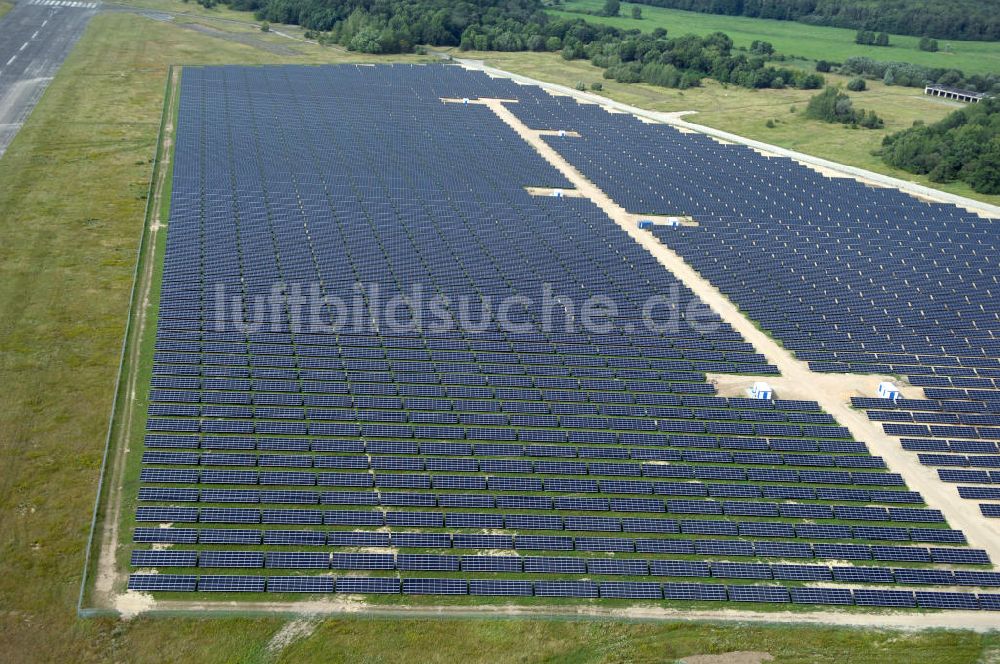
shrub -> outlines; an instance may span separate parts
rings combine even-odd
[[[939,51],[939,46],[937,40],[930,38],[925,36],[920,39],[918,46],[919,50],[923,51],[934,52]]]
[[[827,87],[824,91],[816,95],[810,100],[805,113],[807,117],[831,123],[840,123],[850,125],[860,125],[869,129],[875,129],[883,126],[882,120],[872,111],[855,110],[851,100],[846,94],[834,87]]]
[[[874,45],[876,39],[875,35],[872,31],[862,30],[858,30],[855,39],[855,43],[863,45]]]
[[[864,79],[860,77],[855,77],[850,80],[847,84],[847,89],[854,92],[858,92],[866,90],[866,83]]]

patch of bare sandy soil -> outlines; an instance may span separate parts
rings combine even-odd
[[[114,607],[118,612],[123,620],[129,620],[149,610],[155,606],[155,601],[151,594],[132,591],[128,591],[119,595],[114,598]]]
[[[265,649],[269,654],[274,655],[281,652],[294,642],[307,638],[313,633],[319,624],[320,620],[314,617],[305,617],[300,619],[292,620],[284,625],[278,630],[267,644]]]
[[[771,661],[775,658],[770,653],[757,651],[734,651],[720,654],[713,654],[697,655],[686,657],[680,660],[683,664],[760,664]]]

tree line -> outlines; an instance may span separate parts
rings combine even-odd
[[[913,173],[926,174],[933,182],[950,182],[958,180],[968,183],[974,191],[985,194],[1000,194],[1000,99],[989,98],[951,113],[939,122],[929,125],[916,122],[912,128],[884,137],[881,152],[883,160],[888,164]]]
[[[648,34],[588,22],[581,18],[557,19],[545,13],[539,0],[344,0],[334,4],[327,0],[230,0],[231,8],[255,11],[258,20],[303,25],[313,38],[346,46],[350,50],[368,53],[412,52],[418,43],[436,46],[458,46],[463,50],[522,51],[560,51],[565,60],[586,59],[604,70],[603,77],[625,83],[642,82],[672,88],[697,87],[704,77],[749,88],[820,88],[825,84],[821,75],[796,69],[778,68],[766,63],[775,52],[770,42],[756,41],[748,51],[735,50],[731,38],[721,32],[703,37],[688,35],[670,39],[661,27]]]
[[[756,42],[749,52],[735,51],[730,36],[718,32],[702,37],[690,34],[668,39],[666,31],[661,28],[649,34],[630,33],[604,36],[586,43],[564,39],[562,55],[565,59],[587,58],[594,65],[604,69],[603,77],[623,83],[642,82],[658,86],[683,89],[698,86],[704,77],[748,88],[775,88],[794,87],[804,89],[816,89],[824,86],[823,76],[801,70],[776,67],[766,64],[765,56],[774,50],[768,42]]]
[[[981,40],[988,41],[1000,39],[1000,0],[886,0],[875,2],[868,0],[633,0],[642,4],[704,13],[795,21],[811,24],[946,39]]]
[[[322,40],[340,44],[353,50],[370,53],[391,53],[412,52],[416,45],[457,46],[469,27],[485,25],[506,25],[505,30],[522,39],[537,31],[532,29],[548,20],[538,0],[229,0],[228,5],[234,9],[254,12],[258,20],[301,25]],[[524,50],[524,45],[503,50]]]

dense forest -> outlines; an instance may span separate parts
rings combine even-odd
[[[939,122],[929,125],[916,124],[909,129],[884,137],[881,156],[886,163],[913,173],[926,174],[935,182],[965,181],[978,193],[1000,194],[1000,99],[994,98],[970,105],[952,113]]]
[[[1000,40],[1000,0],[733,0],[632,0],[642,4],[707,13],[784,20],[878,32],[934,37],[944,39],[985,40]]]

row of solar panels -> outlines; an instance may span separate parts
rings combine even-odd
[[[509,476],[434,476],[413,474],[330,472],[297,472],[242,470],[204,470],[157,468],[145,467],[140,472],[140,480],[145,483],[220,484],[243,485],[368,487],[422,489],[441,488],[467,490],[513,491],[575,493],[646,494],[684,496],[704,496],[709,492],[704,484],[677,481],[595,480]],[[800,471],[796,479],[774,477],[775,481],[814,483],[840,483],[846,485],[902,486],[903,482],[894,474],[835,473],[822,471]],[[688,477],[683,470],[673,475],[668,469],[658,475],[679,478]],[[716,508],[704,507],[714,512]]]
[[[134,574],[129,577],[128,590],[147,592],[261,592],[290,593],[294,592],[364,594],[379,593],[425,595],[462,595],[628,599],[641,599],[689,601],[724,601],[762,603],[782,603],[934,609],[1000,610],[1000,595],[919,591],[857,590],[821,588],[787,588],[775,586],[729,586],[705,584],[668,584],[625,582],[476,580],[421,578],[294,577],[144,575]]]
[[[432,350],[419,348],[385,349],[381,346],[308,345],[301,342],[296,334],[294,343],[276,344],[194,341],[163,338],[156,340],[154,360],[162,362],[185,364],[258,365],[263,358],[320,357],[330,360],[329,368],[352,370],[388,370],[392,367],[406,367],[413,362],[446,368],[455,364],[462,366],[472,363],[525,370],[524,366],[573,365],[575,360],[580,359],[583,366],[606,366],[611,369],[655,369],[657,360],[684,360],[736,361],[746,363],[763,362],[763,357],[741,342],[705,342],[699,338],[688,341],[698,349],[684,347],[684,337],[656,339],[659,346],[632,346],[568,344],[535,344],[528,351],[511,349],[508,342],[506,350]],[[712,348],[722,344],[736,345],[740,349]],[[601,358],[600,363],[582,358]]]
[[[617,405],[599,402],[583,411],[561,410],[582,402],[562,402],[549,403],[536,399],[525,401],[512,400],[495,403],[478,399],[474,401],[437,397],[342,395],[311,395],[307,394],[256,392],[245,394],[238,392],[203,392],[195,390],[171,390],[155,388],[150,392],[151,400],[159,402],[293,406],[358,409],[381,408],[406,409],[410,411],[507,412],[523,412],[565,414],[598,414]],[[668,412],[655,409],[671,407],[709,407],[715,409],[733,409],[743,417],[752,418],[751,410],[759,416],[774,411],[788,417],[823,416],[816,402],[773,399],[757,399],[714,397],[702,398],[670,394],[653,397],[638,395],[633,405],[619,403],[618,407],[630,409],[621,413],[606,412],[607,415],[630,413],[640,416],[654,416]],[[685,389],[697,388],[699,393],[705,393],[703,383],[684,383],[676,386]],[[566,396],[562,391],[551,396]]]
[[[551,530],[590,530],[677,533],[684,527],[692,527],[696,520],[597,516],[577,516],[439,512],[428,512],[415,508],[431,507],[436,499],[422,500],[419,495],[411,497],[394,497],[383,501],[416,509],[412,511],[400,512],[301,509],[261,510],[256,508],[178,507],[138,506],[136,521],[203,523],[288,523],[344,525],[399,525],[409,519],[429,527],[525,528]],[[733,501],[722,504],[714,514],[733,516],[796,519],[835,519],[849,521],[879,521],[944,522],[904,509],[892,516],[885,508],[787,504],[777,504]],[[796,537],[796,527],[789,523],[711,521],[719,534],[733,535],[738,534],[779,537]],[[530,496],[520,501],[520,509],[595,511],[607,506],[584,498],[565,500],[555,504],[544,497],[542,502],[534,502]],[[679,504],[687,501],[667,501],[666,512],[686,514],[705,514],[692,506]],[[625,503],[619,507],[631,507],[631,511],[650,511],[647,505]],[[844,526],[843,533],[851,533],[850,527]],[[807,529],[816,526],[812,523],[801,526]]]
[[[632,480],[591,480],[510,476],[434,476],[411,474],[380,474],[340,472],[329,473],[273,472],[250,470],[198,470],[145,467],[140,472],[140,481],[144,483],[167,484],[220,484],[250,486],[312,486],[397,489],[439,489],[502,492],[600,493],[626,495],[689,496],[695,498],[709,495],[750,498],[764,497],[764,486],[715,485],[710,493],[708,485],[698,482],[671,481],[655,482]],[[932,510],[889,508],[885,516],[871,512],[868,518],[876,520],[941,521],[940,514]],[[691,500],[673,505],[670,511],[693,514],[723,514],[722,505],[716,502]],[[784,490],[780,487],[768,487],[770,494],[784,499],[797,498],[812,500],[819,494],[805,486],[802,490]],[[899,485],[903,483],[875,477],[864,483],[882,485]],[[916,498],[902,493],[897,498],[891,494],[896,502],[918,502]],[[852,484],[847,472],[843,484]],[[804,472],[799,474],[802,482],[808,481]],[[862,484],[856,477],[852,483]]]
[[[1000,468],[1000,455],[971,455],[941,454],[924,454],[922,453],[917,455],[921,464],[931,466],[966,467],[991,468]]]
[[[244,333],[227,330],[208,329],[198,334],[167,330],[156,333],[157,340],[199,344],[197,349],[208,352],[226,352],[234,348],[248,347],[264,350],[282,348],[292,345],[336,347],[344,357],[373,352],[389,354],[402,351],[433,352],[509,352],[530,354],[557,353],[568,355],[597,355],[630,356],[670,357],[670,343],[676,338],[683,339],[686,348],[738,352],[755,352],[752,344],[741,340],[725,339],[726,335],[704,334],[688,337],[638,331],[627,339],[591,332],[585,329],[569,332],[553,329],[542,333],[507,330],[499,332],[470,330],[464,335],[456,336],[455,331],[375,330],[366,333],[345,331],[335,335],[298,330],[294,334],[264,328]],[[194,293],[190,297],[200,300],[202,293]],[[202,203],[198,200],[194,204],[199,210]]]
[[[907,568],[863,567],[732,562],[709,562],[680,560],[593,558],[570,557],[473,555],[458,556],[423,554],[288,552],[145,550],[132,551],[131,566],[142,568],[244,568],[429,571],[439,572],[538,573],[548,574],[689,577],[817,582],[867,583],[995,587],[1000,586],[1000,573]]]
[[[556,456],[567,458],[653,459],[659,461],[684,461],[684,451],[624,447],[630,445],[659,447],[745,450],[787,452],[817,452],[823,454],[868,454],[867,446],[860,441],[743,437],[694,434],[621,434],[617,436],[618,445],[614,445],[614,436],[602,431],[597,438],[602,447],[582,447],[583,442],[568,446],[555,446],[547,444],[524,445],[510,442],[496,443],[467,443],[436,441],[335,440],[327,439],[283,438],[267,436],[212,436],[148,433],[144,441],[147,448],[167,449],[250,450],[298,452],[363,453],[376,455],[397,454],[410,455],[504,457],[533,457]],[[570,432],[571,438],[595,436],[594,432]],[[779,473],[796,473],[788,469],[774,469]],[[713,462],[723,457],[713,455]]]
[[[997,452],[997,444],[991,441],[945,440],[940,439],[902,438],[901,442],[905,450],[920,452],[953,452],[959,454],[967,453],[984,454],[992,454]]]
[[[342,360],[320,355],[330,347],[316,347],[317,355],[297,357],[288,356],[208,355],[159,351],[154,354],[154,361],[159,365],[174,365],[178,371],[189,371],[196,367],[216,367],[233,368],[264,377],[269,369],[305,372],[309,370],[324,370],[331,380],[346,380],[381,382],[382,374],[391,372],[400,382],[484,385],[570,389],[621,390],[628,386],[588,381],[593,378],[643,379],[651,381],[697,379],[696,375],[685,377],[677,374],[710,371],[726,373],[775,373],[767,364],[726,358],[714,361],[679,359],[649,361],[625,358],[618,362],[600,360],[576,362],[558,359],[563,356],[550,355],[550,362],[520,363],[512,355],[504,365],[502,357],[492,357],[458,363],[404,361]],[[670,391],[669,386],[663,386],[662,391]],[[666,378],[661,372],[670,372]],[[606,366],[618,368],[602,369]]]
[[[511,427],[468,427],[440,425],[374,424],[348,422],[226,419],[168,418],[151,417],[147,421],[147,430],[157,432],[259,434],[331,436],[411,439],[416,438],[462,440],[534,441],[533,436],[544,441],[553,434],[547,430]],[[624,441],[620,432],[635,431],[656,431],[698,434],[704,433],[739,436],[780,436],[794,438],[816,438],[849,439],[850,435],[842,427],[828,426],[807,426],[704,421],[683,419],[673,420],[664,419],[645,421],[636,419],[616,422],[615,430],[596,430],[574,429],[554,433],[559,441],[563,435],[571,442],[606,444]],[[901,431],[901,435],[912,435],[911,431]]]
[[[387,403],[378,410],[361,408],[306,408],[284,405],[238,405],[237,399],[249,399],[250,393],[225,394],[218,397],[221,404],[197,404],[198,400],[206,398],[198,393],[172,391],[166,400],[187,399],[186,403],[166,403],[162,391],[157,390],[146,412],[151,416],[215,417],[230,418],[351,420],[440,424],[476,424],[525,426],[536,427],[656,429],[655,421],[638,421],[623,418],[666,418],[716,420],[804,424],[833,424],[831,415],[816,413],[785,413],[778,411],[703,409],[611,403],[594,400],[596,413],[551,413],[548,404],[536,402],[500,402],[499,408],[482,405],[490,410],[462,411],[447,403],[442,411],[421,408],[412,410],[400,404],[391,404],[392,397],[381,398]]]
[[[185,350],[187,342],[161,341],[156,344],[154,362],[177,364],[271,367],[318,366],[308,362],[308,357],[323,358],[324,362],[320,367],[352,371],[427,371],[445,373],[464,373],[470,364],[524,369],[529,367],[574,366],[576,357],[558,354],[540,355],[493,352],[478,352],[442,351],[432,354],[428,351],[420,352],[412,350],[398,352],[412,357],[366,358],[337,356],[338,347],[288,345],[286,353],[274,353],[277,348],[267,347],[268,353],[251,354],[246,348],[240,353],[207,352]],[[693,366],[690,362],[677,365],[659,363],[689,361],[735,362],[743,364],[766,364],[762,355],[740,351],[689,350],[660,353],[665,359],[613,356],[579,356],[581,367],[602,366],[625,369],[676,369]],[[583,360],[590,357],[601,358],[600,361]]]
[[[685,540],[668,538],[638,539],[615,537],[599,537],[539,535],[497,535],[498,549],[567,551],[595,551],[619,553],[645,553],[679,555],[752,556],[776,554],[786,557],[806,558],[810,557],[840,560],[877,560],[901,562],[956,564],[990,564],[987,554],[979,549],[896,546],[875,546],[856,544],[832,544],[779,542],[773,543],[718,539],[704,540]],[[259,546],[358,546],[347,542],[386,541],[367,533],[340,531],[223,529],[202,529],[166,527],[154,528],[138,527],[133,532],[133,541],[137,543],[166,544],[197,544]],[[437,549],[450,548],[457,543],[474,543],[478,541],[458,534],[438,533],[392,533],[390,539],[394,547]],[[373,544],[367,546],[388,546],[388,544]]]
[[[868,411],[869,419],[876,421],[910,423],[934,425],[947,425],[943,427],[936,427],[933,435],[940,435],[944,431],[962,431],[984,426],[991,427],[1000,423],[1000,414],[962,413],[964,404],[957,404],[949,403],[946,408],[951,412],[914,412],[901,410],[891,411]],[[990,452],[996,453],[996,447],[994,443]],[[960,433],[948,433],[956,437],[961,437]],[[1000,400],[995,404],[1000,406]]]
[[[684,421],[699,414],[678,412],[681,420],[583,415],[508,414],[492,415],[468,415],[463,423],[494,426],[533,427],[502,429],[505,437],[530,441],[536,439],[542,442],[562,442],[591,435],[585,429],[601,429],[605,439],[615,442],[618,437],[615,431],[678,431],[743,436],[840,439],[849,438],[840,427],[799,426],[794,424],[736,422],[734,418],[723,417],[707,418],[694,422]],[[152,404],[149,408],[149,428],[153,430],[262,432],[277,428],[302,435],[313,431],[317,425],[302,423],[307,414],[297,409],[266,407],[258,407],[253,413],[249,407]],[[351,411],[344,409],[312,409],[307,418],[313,421],[348,421],[398,423],[412,422],[413,426],[402,426],[362,425],[360,431],[383,431],[378,435],[402,438],[483,439],[485,430],[459,426],[457,415],[412,413],[403,410]],[[168,418],[238,418],[237,421],[218,419],[163,419]],[[715,415],[729,415],[729,411]],[[954,432],[945,435],[963,435]]]
[[[608,461],[576,461],[554,460],[450,458],[388,455],[356,456],[341,455],[317,456],[304,454],[204,453],[181,451],[146,450],[143,454],[142,463],[159,465],[259,467],[264,468],[305,468],[393,470],[416,472],[431,471],[474,473],[526,473],[530,474],[653,477],[672,476],[670,471],[659,471],[660,464],[649,464]],[[838,456],[808,453],[766,455],[773,465],[801,467],[885,468],[883,458],[875,456]],[[539,457],[580,458],[580,448],[543,447],[534,450],[528,445],[525,456]],[[707,458],[704,452],[677,452],[675,461],[704,462]],[[759,464],[761,455],[754,453],[753,457]],[[730,475],[724,472],[716,476],[724,479]],[[940,465],[968,465],[942,462]],[[710,453],[715,461],[719,453]]]
[[[306,490],[210,489],[170,487],[140,487],[139,501],[224,503],[332,505],[336,504],[393,506],[398,505],[438,506],[443,508],[460,507],[520,509],[569,509],[569,505],[587,505],[587,510],[623,512],[666,512],[666,505],[662,499],[638,498],[575,498],[560,496],[529,496],[523,495],[373,491],[347,491],[321,492]],[[859,489],[831,489],[800,487],[684,483],[685,486],[701,487],[699,495],[719,497],[765,498],[779,500],[810,500],[891,503],[922,503],[920,495],[915,492],[897,491],[870,491]],[[789,509],[808,509],[803,506]],[[816,514],[827,514],[817,509]]]

